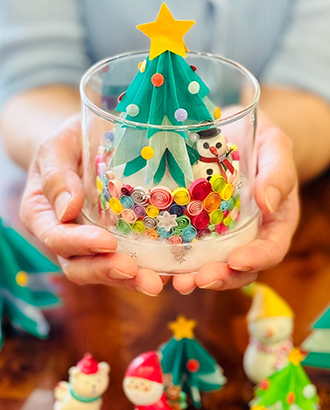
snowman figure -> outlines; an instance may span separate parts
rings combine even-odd
[[[135,405],[135,410],[171,410],[164,392],[164,387],[162,374],[162,370],[159,358],[156,352],[151,351],[141,354],[132,361],[128,367],[123,382],[123,389],[129,401]]]
[[[194,177],[195,179],[202,178],[211,179],[213,175],[219,174],[223,176],[227,182],[233,182],[237,181],[239,174],[238,166],[239,162],[237,156],[233,160],[232,153],[233,149],[228,148],[225,138],[219,128],[209,128],[198,133],[199,138],[197,142],[197,150],[200,156],[200,158],[192,168]]]
[[[250,294],[253,298],[252,306],[247,315],[248,327],[250,338],[249,344],[245,352],[243,363],[244,370],[248,378],[254,383],[258,383],[267,378],[280,369],[284,367],[288,364],[288,357],[293,348],[292,339],[291,340],[294,324],[294,314],[290,307],[273,289],[266,285],[256,282],[245,288],[246,293]]]

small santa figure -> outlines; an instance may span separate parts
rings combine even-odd
[[[293,348],[292,335],[294,324],[294,314],[287,302],[280,297],[273,289],[264,284],[255,282],[245,288],[246,293],[254,298],[252,304],[247,316],[248,326],[250,337],[249,344],[244,355],[243,367],[248,378],[254,383],[258,383],[267,378],[280,369],[284,367],[288,364],[288,357]]]
[[[239,164],[238,150],[233,153],[234,149],[228,147],[225,138],[221,133],[221,130],[217,128],[209,128],[198,133],[199,139],[197,142],[197,150],[200,156],[199,160],[197,162],[193,167],[193,174],[195,179],[202,178],[211,179],[213,175],[221,175],[225,178],[226,182],[233,182],[237,180],[239,176],[238,166]],[[229,178],[232,181],[228,181]]]
[[[164,389],[161,366],[159,358],[156,352],[150,351],[140,355],[133,360],[128,367],[123,382],[124,391],[127,397],[135,406],[135,410],[171,410],[171,407],[168,405],[166,397],[164,393]]]

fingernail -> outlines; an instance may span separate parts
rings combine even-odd
[[[195,289],[197,287],[194,287],[194,288],[187,292],[186,293],[180,292],[182,296],[183,295],[185,296],[191,294]]]
[[[135,276],[130,274],[124,273],[114,268],[112,268],[109,270],[109,274],[112,279],[131,279]]]
[[[137,291],[141,293],[152,297],[156,297],[158,295],[156,294],[152,294],[144,290],[142,287],[138,286],[134,289]]]
[[[55,208],[55,212],[58,219],[61,221],[66,211],[72,197],[71,193],[65,191],[60,194],[57,197],[54,204]]]
[[[229,268],[233,270],[244,272],[252,270],[252,268],[248,266],[237,266],[239,267],[229,265]]]
[[[222,280],[218,279],[217,279],[212,282],[208,284],[200,286],[199,287],[203,289],[217,289],[221,287],[224,283]]]
[[[266,188],[265,194],[265,198],[267,206],[270,212],[270,213],[274,213],[278,209],[281,199],[281,194],[279,190],[273,186],[270,186]]]
[[[108,249],[94,248],[90,248],[90,251],[93,253],[99,253],[103,254],[108,253],[112,253],[115,251],[113,250]]]

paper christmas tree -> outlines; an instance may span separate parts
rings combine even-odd
[[[303,362],[303,365],[311,366],[316,367],[328,369],[330,370],[330,305],[326,310],[321,316],[314,324],[312,333],[308,336],[301,346],[303,350],[309,353]]]
[[[312,384],[305,372],[301,364],[303,357],[301,353],[297,348],[290,353],[288,365],[260,383],[257,387],[255,394],[255,398],[251,404],[251,410],[314,410],[318,409],[319,398],[316,391],[316,387]]]
[[[195,163],[198,155],[189,142],[185,132],[176,132],[163,130],[168,125],[176,125],[181,126],[213,119],[206,104],[211,107],[211,103],[206,99],[209,89],[195,72],[195,67],[190,66],[185,60],[186,52],[183,36],[195,22],[175,20],[164,2],[156,21],[136,27],[151,38],[151,45],[150,54],[146,60],[140,64],[139,71],[120,101],[116,109],[124,114],[125,118],[143,124],[150,124],[162,127],[136,131],[137,130],[123,127],[116,129],[120,134],[118,143],[110,164],[113,168],[126,163],[123,176],[127,177],[138,172],[146,167],[144,184],[158,184],[163,178],[167,169],[178,186],[186,187],[186,178],[192,183],[194,179],[191,166]]]
[[[44,256],[13,229],[4,226],[0,218],[0,249],[1,253],[0,264],[0,318],[1,322],[0,327],[0,349],[3,342],[2,324],[4,315],[8,317],[12,325],[25,331],[37,337],[46,338],[49,332],[49,325],[40,310],[42,308],[54,306],[58,304],[59,300],[51,291],[51,286],[45,279],[43,272],[59,272],[59,267],[54,264]]]
[[[197,324],[195,320],[188,320],[183,316],[179,316],[176,321],[169,324],[169,328],[173,331],[174,337],[167,343],[163,344],[160,348],[162,358],[161,362],[164,374],[171,374],[173,385],[181,386],[183,391],[189,395],[197,408],[201,407],[201,399],[200,392],[207,392],[220,389],[226,382],[222,369],[205,349],[195,340],[193,330]]]

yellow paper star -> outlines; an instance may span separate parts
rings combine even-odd
[[[184,42],[183,37],[196,21],[175,20],[164,2],[162,5],[156,21],[149,23],[139,25],[136,27],[151,39],[150,60],[155,58],[167,50],[186,58],[186,53],[187,49]]]
[[[198,321],[194,320],[189,320],[185,318],[187,317],[179,315],[175,322],[170,322],[168,326],[170,330],[174,333],[174,338],[178,340],[185,338],[191,339],[194,338],[194,334],[193,330],[196,326]]]
[[[289,363],[290,361],[293,365],[298,366],[304,358],[304,356],[301,351],[297,348],[296,348],[292,350],[289,355]]]

